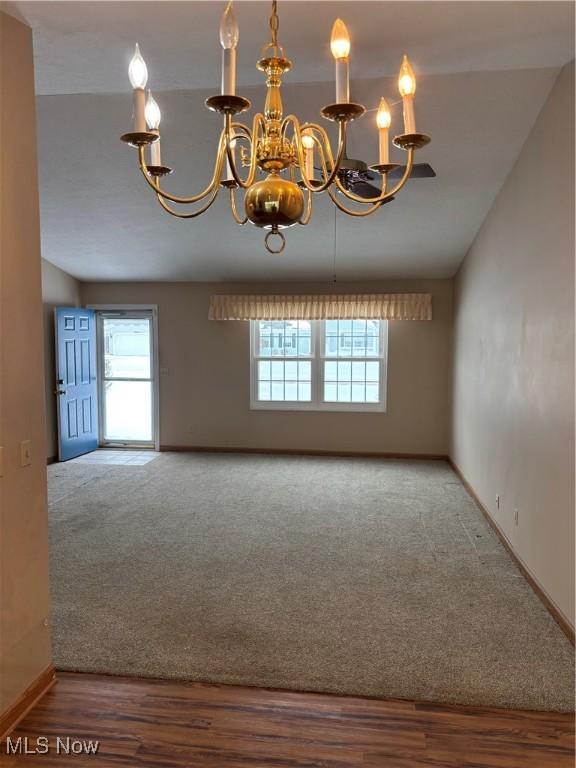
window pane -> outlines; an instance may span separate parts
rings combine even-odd
[[[258,388],[258,399],[263,401],[270,400],[271,396],[271,385],[269,381],[264,382],[260,382]]]
[[[362,362],[352,362],[352,380],[355,382],[364,382],[366,378],[366,363]],[[379,366],[376,362],[374,365]],[[369,366],[372,363],[368,363]]]
[[[375,336],[379,336],[380,332],[380,328],[381,320],[367,320],[366,323],[366,330],[369,335]]]
[[[352,364],[349,360],[345,362],[338,362],[338,382],[351,382],[351,368]]]
[[[379,402],[379,384],[366,383],[366,402],[376,403]]]
[[[104,378],[138,378],[151,379],[150,350],[150,321],[146,318],[137,319],[123,318],[103,318],[104,354]]]
[[[298,401],[298,385],[296,381],[286,381],[285,386],[285,390],[284,399],[287,401]]]
[[[324,356],[329,357],[373,357],[379,355],[380,321],[376,320],[346,320],[336,321],[325,321],[325,341]]]
[[[337,402],[337,384],[331,383],[325,383],[324,390],[324,398],[325,402]]]
[[[379,382],[379,377],[380,363],[372,361],[370,362],[366,362],[366,380],[370,382]]]
[[[336,356],[338,351],[338,338],[337,334],[327,334],[325,340],[325,355],[330,356]]]
[[[271,362],[271,379],[275,381],[280,380],[284,380],[284,361],[277,361],[275,360]]]
[[[325,380],[331,382],[337,381],[338,376],[337,371],[338,365],[336,362],[328,361],[325,364]]]
[[[311,401],[311,383],[308,381],[302,381],[298,383],[298,399],[301,401]]]
[[[364,357],[368,355],[367,348],[367,339],[365,334],[360,335],[354,335],[352,342],[352,352],[353,356],[358,357]]]
[[[105,409],[104,440],[130,441],[152,441],[152,397],[151,382],[115,381],[105,381],[104,386]]]
[[[311,381],[311,362],[307,361],[302,361],[298,363],[298,377],[300,381]]]
[[[295,361],[287,361],[285,364],[285,379],[293,381],[297,380],[298,376],[298,363]]]
[[[351,386],[349,383],[347,384],[338,383],[338,402],[349,402],[351,399]]]
[[[271,400],[278,401],[284,401],[284,382],[277,382],[273,381],[271,387]]]
[[[260,339],[259,352],[260,356],[271,356],[272,352],[271,351],[271,338],[269,333],[267,334],[261,334]]]
[[[309,321],[259,321],[259,357],[286,357],[311,356],[311,325]]]
[[[362,384],[352,383],[352,402],[361,403],[365,401],[365,386],[362,382]]]
[[[288,327],[288,324],[284,331],[283,346],[285,356],[298,356],[298,332],[296,327]]]
[[[368,335],[366,338],[366,356],[379,356],[379,336],[372,336]]]
[[[338,355],[347,357],[351,355],[353,346],[353,338],[351,333],[340,333],[338,339]]]
[[[301,334],[298,338],[298,355],[311,355],[311,339],[310,335],[306,334]]]
[[[271,380],[271,365],[270,361],[260,361],[258,365],[259,370],[258,371],[258,376],[259,380]]]

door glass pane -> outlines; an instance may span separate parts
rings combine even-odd
[[[150,350],[150,321],[146,318],[103,318],[104,347],[104,378],[136,378],[151,379]]]
[[[152,441],[152,386],[151,382],[141,381],[105,381],[103,385],[105,401],[105,431],[104,440],[117,441]]]

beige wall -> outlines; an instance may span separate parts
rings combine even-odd
[[[42,350],[42,315],[39,220],[37,181],[34,90],[31,29],[0,12],[0,122],[1,138],[0,187],[11,192],[0,198],[0,443],[3,447],[3,475],[0,479],[0,713],[8,709],[23,692],[51,663],[50,630],[46,621],[49,610],[48,577],[48,550]],[[24,440],[31,440],[32,465],[21,467],[20,442]]]
[[[57,443],[57,408],[55,392],[55,350],[54,307],[80,306],[80,282],[43,258],[42,263],[42,294],[44,313],[44,354],[45,376],[46,426],[46,455],[49,460],[57,457],[58,450]]]
[[[452,457],[530,571],[567,618],[574,623],[574,143],[574,70],[572,64],[564,68],[517,162],[493,206],[458,275],[456,292],[453,433]],[[496,508],[495,495],[500,494],[500,509]],[[514,511],[517,507],[519,518],[515,526]]]
[[[339,292],[424,291],[433,293],[434,320],[430,322],[398,321],[390,322],[388,360],[388,413],[341,413],[250,410],[249,325],[244,322],[216,322],[207,320],[209,300],[211,293],[291,293],[334,292],[333,284],[222,284],[196,283],[82,284],[83,303],[157,304],[159,309],[160,383],[160,410],[161,440],[162,445],[301,449],[446,454],[448,450],[451,374],[452,281],[447,280],[375,282],[337,285]]]

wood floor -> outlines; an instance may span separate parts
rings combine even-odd
[[[50,753],[7,758],[5,744],[1,748],[0,766],[70,766],[78,768],[122,766],[228,768],[338,768],[357,766],[391,768],[571,768],[574,764],[574,728],[572,715],[447,706],[397,701],[385,701],[237,687],[60,673],[58,683],[25,719],[11,738],[28,737],[28,750],[35,749],[37,736],[50,736]],[[56,738],[100,741],[97,755],[56,753]]]

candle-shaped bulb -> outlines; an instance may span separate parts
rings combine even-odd
[[[148,73],[146,64],[140,52],[138,43],[136,43],[134,54],[130,62],[128,73],[131,84],[134,89],[144,89],[147,83]]]
[[[391,122],[391,116],[389,107],[387,102],[382,96],[377,112],[376,119],[379,135],[379,162],[381,165],[385,165],[389,163],[389,130]]]
[[[158,130],[161,119],[161,111],[156,101],[152,95],[149,88],[145,109],[145,116],[147,125],[150,130]]]
[[[348,58],[350,51],[350,37],[346,26],[342,20],[338,18],[334,23],[331,35],[331,50],[332,54],[335,59],[344,59]]]
[[[399,75],[398,82],[399,92],[402,97],[414,95],[416,90],[416,80],[415,75],[406,55],[404,55]]]
[[[382,97],[380,101],[379,107],[377,113],[376,119],[377,125],[379,129],[386,129],[390,127],[391,123],[391,115],[388,104],[385,98]]]
[[[302,133],[302,144],[305,149],[313,149],[314,147],[314,138],[309,134],[304,133],[303,135]]]
[[[311,133],[305,132],[302,135],[302,145],[304,149],[304,171],[302,175],[310,180],[314,178],[314,146],[315,142]]]
[[[227,5],[222,17],[219,31],[221,44],[223,49],[231,49],[236,48],[239,38],[239,29],[233,10],[232,1],[230,0]]]

